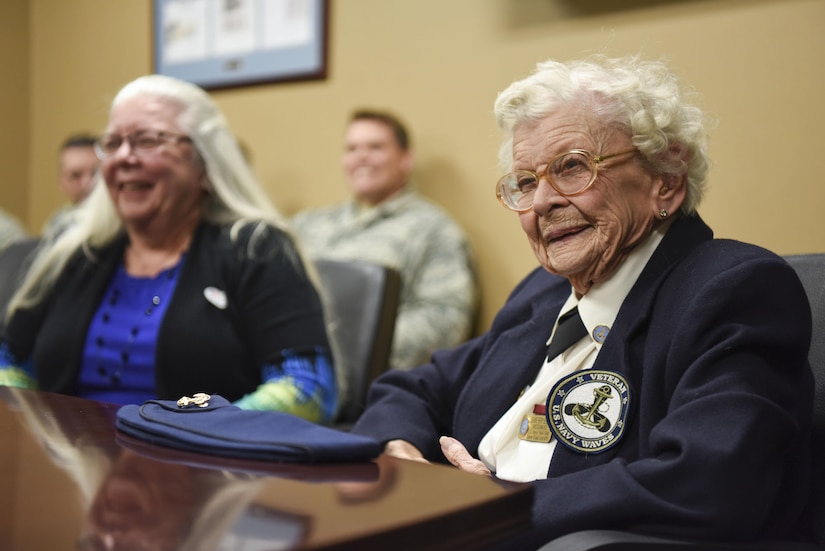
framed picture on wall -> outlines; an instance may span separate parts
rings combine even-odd
[[[327,36],[328,0],[153,0],[154,37],[153,68],[155,73],[168,75],[197,84],[206,90],[266,83],[319,79],[325,78],[327,73]]]

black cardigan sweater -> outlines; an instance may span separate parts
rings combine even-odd
[[[196,392],[217,393],[232,401],[255,390],[262,381],[261,367],[266,364],[278,365],[286,351],[320,350],[330,354],[319,295],[309,279],[291,238],[282,231],[267,227],[251,240],[256,225],[245,226],[234,241],[228,227],[203,222],[197,229],[183,261],[177,287],[159,330],[156,352],[155,373],[157,398],[173,399]],[[95,261],[79,252],[70,260],[49,296],[37,307],[16,312],[3,332],[3,339],[14,356],[24,361],[31,358],[39,386],[43,390],[76,395],[87,330],[109,282],[122,258],[127,241],[125,237],[95,252]],[[219,289],[227,295],[227,306],[222,309],[205,298],[204,290],[209,287]]]

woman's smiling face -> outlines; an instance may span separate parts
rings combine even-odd
[[[594,284],[610,277],[635,246],[651,233],[659,209],[657,198],[663,185],[661,178],[647,171],[636,156],[623,155],[599,165],[598,175],[592,186],[579,196],[563,197],[542,178],[535,193],[532,209],[519,214],[521,224],[539,261],[548,271],[568,278],[578,293],[583,294]],[[550,160],[559,154],[574,149],[583,149],[595,155],[607,155],[633,149],[629,136],[614,129],[602,127],[571,107],[564,107],[533,123],[515,128],[513,146],[514,170],[532,170],[541,175]]]
[[[111,157],[103,161],[101,168],[112,202],[118,215],[128,228],[137,229],[151,225],[163,227],[191,217],[200,211],[204,189],[205,172],[192,143],[185,140],[164,140],[155,149],[137,151],[127,139],[119,148]],[[177,122],[182,107],[172,101],[160,98],[144,96],[125,100],[113,107],[106,133],[125,137],[140,131],[159,131],[179,135],[183,134]]]

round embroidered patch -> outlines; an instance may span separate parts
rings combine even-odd
[[[547,399],[546,414],[549,427],[558,442],[573,450],[586,453],[600,453],[614,446],[622,437],[629,408],[630,391],[628,382],[620,373],[609,371],[583,370],[570,375],[559,381],[551,390]]]

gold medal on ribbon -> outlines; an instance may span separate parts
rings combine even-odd
[[[550,442],[552,435],[546,417],[546,406],[543,404],[536,404],[531,414],[525,415],[519,427],[518,438],[522,440],[545,443]]]

